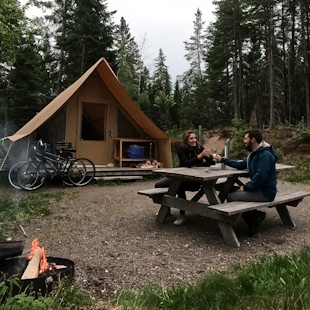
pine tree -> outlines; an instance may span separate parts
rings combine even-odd
[[[6,136],[14,131],[15,128],[10,126],[9,113],[9,109],[11,81],[12,66],[16,60],[16,58],[20,48],[20,39],[25,31],[26,27],[26,18],[18,0],[2,0],[0,3],[0,136]]]
[[[25,25],[25,18],[24,13],[22,9],[18,0],[1,0],[0,3],[0,64],[3,65],[3,64],[10,65],[14,62],[16,55],[18,51],[19,44],[18,43],[24,29]]]
[[[196,79],[201,80],[203,76],[205,61],[204,63],[205,44],[206,38],[204,32],[204,26],[205,22],[202,19],[202,14],[198,8],[195,14],[194,29],[194,34],[190,37],[189,41],[184,42],[186,51],[185,58],[190,64],[190,68],[186,75],[192,79],[195,82]]]
[[[105,0],[75,0],[74,6],[70,18],[67,22],[68,27],[66,37],[63,43],[67,54],[67,61],[64,65],[64,71],[66,74],[67,86],[76,80],[80,76],[100,58],[105,57],[107,61],[114,70],[116,69],[115,62],[116,55],[113,49],[113,43],[114,39],[113,34],[113,29],[114,25],[112,21],[112,17],[114,13],[107,10],[107,5]]]
[[[138,46],[134,39],[130,33],[129,26],[126,22],[123,16],[120,21],[120,25],[117,26],[116,31],[116,40],[117,60],[116,58],[117,66],[117,71],[116,73],[121,83],[134,100],[137,101],[140,93],[140,78],[139,73],[141,65],[141,55],[140,57]]]
[[[114,71],[116,71],[115,54],[113,49],[114,33],[114,25],[112,18],[115,11],[109,12],[107,7],[106,0],[55,0],[54,2],[44,1],[39,2],[46,7],[51,5],[51,13],[45,17],[50,21],[50,28],[55,31],[55,54],[58,60],[58,82],[57,93],[66,88],[78,78],[101,57],[105,57]]]
[[[46,80],[46,71],[45,64],[31,32],[28,36],[23,36],[21,39],[21,48],[19,49],[13,69],[11,70],[9,96],[9,106],[8,113],[10,121],[15,127],[17,130],[37,114],[47,103],[45,93],[47,89]]]
[[[166,57],[163,52],[161,48],[160,47],[158,56],[155,60],[155,69],[153,74],[152,83],[153,92],[155,96],[159,95],[160,92],[162,92],[166,94],[166,95],[170,95],[171,91],[171,78],[168,72],[168,68],[165,63],[166,59]]]
[[[155,69],[153,73],[149,95],[150,97],[150,112],[149,116],[150,116],[152,120],[160,126],[159,121],[161,117],[160,114],[160,109],[158,109],[159,102],[163,103],[164,101],[167,105],[171,106],[170,98],[171,92],[171,78],[168,72],[168,68],[165,63],[166,57],[160,48],[158,57],[155,60]],[[156,102],[157,99],[157,104]]]

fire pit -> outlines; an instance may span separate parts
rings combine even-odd
[[[50,270],[45,271],[36,278],[20,280],[20,287],[16,286],[13,287],[13,295],[17,294],[21,292],[28,292],[32,291],[37,294],[39,293],[44,296],[51,291],[53,284],[58,283],[61,279],[68,278],[73,278],[74,274],[74,265],[73,261],[67,259],[61,258],[51,257],[47,257],[48,264],[63,266],[63,268],[59,269],[53,268]],[[10,279],[15,278],[21,279],[24,272],[27,267],[29,260],[26,258],[20,257],[16,257],[0,261],[0,282],[6,281]]]
[[[27,258],[21,257],[9,258],[4,260],[0,260],[0,282],[7,281],[14,278],[20,279],[20,286],[15,285],[12,289],[14,294],[21,292],[33,292],[38,296],[39,292],[43,296],[50,292],[54,284],[65,278],[72,278],[74,274],[74,263],[70,260],[62,258],[50,257],[46,257],[46,252],[44,247],[41,247],[38,238],[32,240],[32,248]]]

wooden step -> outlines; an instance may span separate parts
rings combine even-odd
[[[117,180],[125,181],[134,180],[142,180],[143,178],[143,176],[127,176],[123,175],[125,176],[108,176],[96,177],[93,179],[98,180],[110,181]]]

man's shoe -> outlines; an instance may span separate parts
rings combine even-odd
[[[263,221],[266,217],[266,213],[261,211],[257,211],[259,212],[258,215],[262,220]]]
[[[263,215],[259,215],[253,219],[249,225],[249,229],[248,234],[249,236],[253,236],[257,233],[258,233],[260,227],[266,215],[263,211],[264,214]]]
[[[185,216],[186,215],[179,215],[179,217],[175,220],[173,224],[177,226],[183,225],[187,220]]]

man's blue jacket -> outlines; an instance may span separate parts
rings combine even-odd
[[[255,151],[249,153],[247,157],[242,161],[233,160],[228,158],[222,158],[221,160],[224,164],[237,169],[242,170],[248,169],[249,171],[250,181],[244,185],[244,191],[260,191],[269,201],[273,201],[276,195],[277,189],[277,174],[275,164],[278,158],[276,150],[272,146],[263,140]]]

